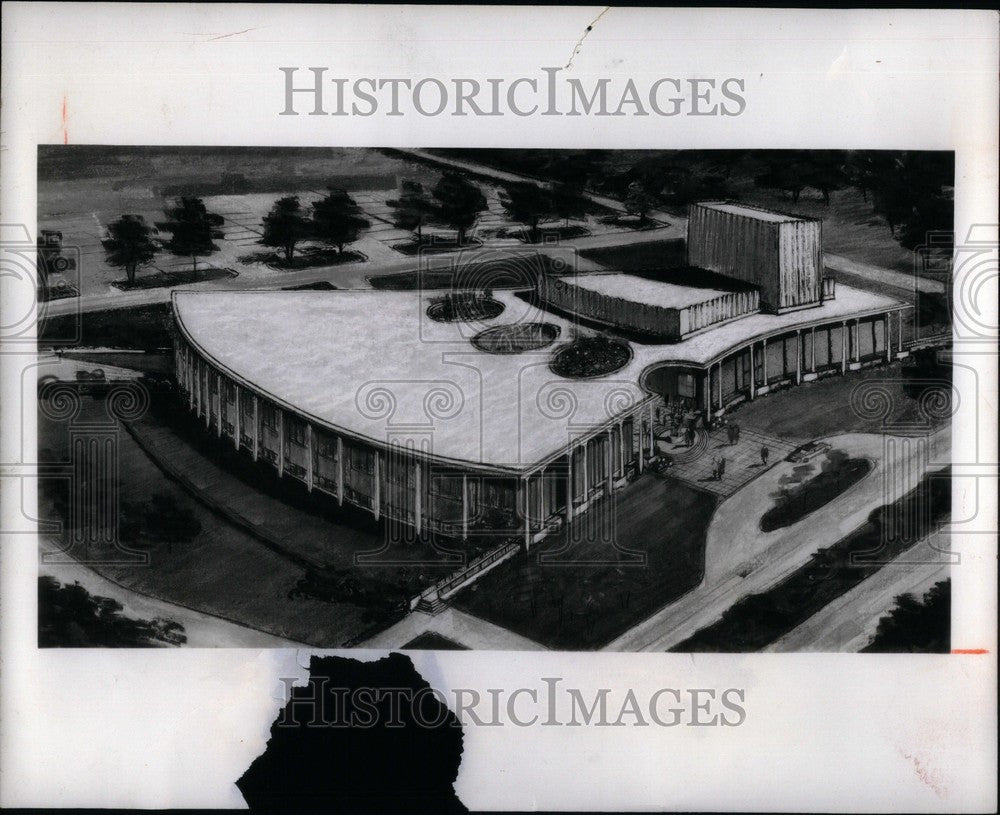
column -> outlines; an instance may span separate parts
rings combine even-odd
[[[210,384],[210,372],[207,366],[205,366],[204,387],[204,392],[205,398],[203,399],[205,424],[206,429],[210,429],[212,400]]]
[[[467,474],[463,472],[462,477],[462,539],[467,541],[468,535],[468,499],[467,478]]]
[[[314,484],[314,438],[313,427],[311,423],[307,422],[306,427],[306,477],[307,491],[312,492]]]
[[[750,378],[748,395],[750,400],[754,400],[756,393],[756,379],[754,353],[754,344],[750,342],[749,349],[749,360]]]
[[[618,451],[618,461],[617,472],[624,476],[625,472],[625,464],[624,441],[622,434],[622,424],[620,421],[615,429],[619,440]]]
[[[338,505],[342,506],[344,499],[344,480],[343,476],[344,464],[344,451],[343,438],[338,435],[337,440],[337,491]]]
[[[718,407],[721,412],[723,409],[723,392],[722,388],[723,370],[723,364],[721,360],[718,364],[718,376],[717,383]]]
[[[703,409],[707,415],[711,412],[712,407],[711,396],[711,368],[709,368],[704,375],[702,383],[703,387]]]
[[[567,461],[567,467],[566,512],[567,522],[571,522],[573,518],[573,494],[574,490],[573,467],[573,450],[571,442],[568,446]],[[640,455],[640,469],[641,467],[641,453]]]
[[[884,317],[884,331],[885,353],[886,362],[888,363],[892,360],[891,339],[890,329],[891,327],[890,313],[888,311]]]
[[[421,535],[422,529],[422,468],[420,459],[415,459],[414,464],[414,523],[417,535]]]
[[[801,364],[802,355],[803,353],[801,331],[796,331],[795,339],[796,345],[796,359],[795,380],[796,384],[800,384],[802,375]]]
[[[845,320],[842,324],[842,350],[841,373],[845,374],[847,369],[848,345],[848,340],[849,326]]]
[[[277,430],[278,436],[277,467],[279,478],[283,476],[284,462],[284,447],[285,443],[284,422],[284,410],[276,406],[275,407],[277,414]]]
[[[853,336],[853,342],[852,357],[854,362],[859,363],[860,361],[860,318],[856,318],[855,321]]]
[[[613,445],[612,436],[613,428],[609,428],[605,440],[606,447],[605,454],[605,494],[610,495],[612,491],[613,479],[612,453]]]
[[[220,372],[216,378],[218,397],[218,404],[216,428],[217,432],[217,437],[221,438],[222,434],[223,416],[224,405],[226,405],[226,400],[224,390],[224,385],[228,384]]]
[[[762,342],[761,358],[762,356],[762,379],[761,386],[768,386],[767,360],[767,341],[765,338]]]
[[[240,450],[240,443],[242,416],[241,409],[241,390],[243,389],[234,383],[235,393],[235,413],[233,425],[234,429],[234,446],[236,450]]]
[[[531,539],[530,516],[531,518],[530,505],[530,474],[522,480],[522,489],[524,512],[524,539],[526,552],[530,547]]]
[[[902,311],[897,312],[897,325],[898,331],[897,354],[898,356],[904,352],[903,341],[903,326]]]
[[[253,422],[252,447],[252,452],[254,461],[258,460],[259,454],[259,437],[260,433],[259,414],[259,398],[253,394]]]
[[[194,386],[192,360],[192,355],[189,347],[185,347],[186,362],[185,381],[188,390],[189,410],[193,410],[194,406]]]
[[[644,443],[642,425],[643,425],[641,412],[637,412],[634,417],[634,426],[637,430],[638,434],[637,465],[637,469],[639,474],[643,473],[644,465]],[[631,445],[632,440],[628,441]]]
[[[654,425],[654,410],[653,403],[650,401],[649,410],[649,451],[650,457],[654,457],[656,453]]]
[[[590,476],[588,464],[588,444],[585,439],[581,445],[582,453],[583,492],[581,498],[584,503],[588,500],[590,493],[590,485],[589,478]]]
[[[811,329],[812,336],[811,337],[811,367],[810,369],[812,373],[816,372],[815,338],[816,329],[814,325]]]
[[[380,516],[381,493],[380,458],[379,451],[373,448],[372,452],[374,457],[373,472],[373,512],[375,520],[379,520]]]

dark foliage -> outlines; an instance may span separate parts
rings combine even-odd
[[[106,262],[113,267],[120,267],[125,269],[129,285],[134,283],[136,273],[139,268],[149,263],[155,256],[157,248],[152,236],[153,230],[141,215],[125,215],[108,225],[106,238],[101,241],[106,253]]]
[[[880,620],[875,636],[870,644],[864,648],[864,652],[897,653],[950,653],[951,579],[935,583],[920,600],[910,593],[906,593],[896,598],[896,605],[889,614]]]
[[[370,226],[370,222],[364,217],[361,209],[349,194],[343,190],[331,190],[327,196],[313,204],[312,227],[314,237],[337,247],[338,253],[342,254],[346,244],[356,241],[362,231]]]
[[[291,263],[296,245],[300,242],[309,238],[312,232],[312,225],[301,206],[297,196],[289,196],[277,200],[271,210],[262,220],[263,232],[260,242],[262,245],[283,249],[286,263]]]
[[[222,216],[208,212],[202,199],[194,197],[182,197],[177,202],[177,206],[164,210],[168,221],[157,224],[160,231],[169,232],[172,236],[163,244],[166,250],[177,256],[188,256],[192,258],[193,270],[197,271],[197,258],[211,255],[220,249],[214,242],[225,237],[220,227],[225,223]]]
[[[479,187],[467,180],[460,173],[446,172],[434,187],[433,195],[437,202],[437,217],[445,224],[455,229],[457,233],[457,243],[461,246],[465,241],[465,233],[475,222],[480,212],[487,210],[487,201]]]
[[[625,366],[631,358],[631,350],[628,344],[602,336],[579,338],[556,352],[550,364],[551,371],[566,378],[586,378],[600,376],[616,371]]]
[[[424,225],[433,221],[437,213],[437,207],[429,194],[418,181],[402,181],[400,195],[398,199],[387,200],[387,205],[395,210],[394,223],[395,228],[416,232],[418,243],[422,242],[423,236],[422,229]]]
[[[182,624],[160,618],[149,620],[135,619],[123,616],[123,605],[113,599],[91,594],[78,583],[64,585],[50,576],[39,576],[39,647],[149,647],[183,645],[187,640]]]

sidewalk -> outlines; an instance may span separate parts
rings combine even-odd
[[[720,504],[707,534],[705,579],[699,587],[608,644],[604,651],[667,650],[720,618],[725,611],[743,597],[767,589],[808,562],[814,552],[830,546],[863,524],[872,510],[907,493],[918,484],[925,470],[917,464],[914,448],[902,442],[890,447],[881,434],[849,434],[825,438],[834,449],[871,459],[875,465],[871,473],[828,504],[789,527],[763,534],[758,526],[761,515],[772,503],[771,493],[777,489],[781,478],[798,465],[783,461]],[[929,469],[939,469],[950,456],[950,427],[943,428],[930,437]],[[891,448],[892,461],[884,461],[884,450]],[[884,478],[882,473],[889,473],[894,477]]]
[[[502,650],[518,651],[547,650],[541,644],[496,625],[468,614],[452,607],[437,615],[431,615],[420,612],[412,612],[402,620],[355,647],[375,649],[398,649],[421,634],[431,632],[439,634],[469,649],[482,650]]]

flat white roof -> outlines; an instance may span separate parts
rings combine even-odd
[[[603,274],[599,273],[560,277],[559,280],[567,284],[608,296],[638,303],[665,308],[680,309],[732,293],[723,289],[694,287],[653,280],[625,273]]]
[[[177,291],[172,295],[178,324],[185,336],[211,361],[247,385],[324,425],[381,443],[412,441],[440,459],[521,470],[562,451],[569,440],[589,433],[640,404],[648,395],[638,384],[644,371],[660,362],[705,365],[719,355],[754,338],[822,321],[904,307],[899,301],[838,285],[837,299],[815,308],[779,315],[751,315],[675,344],[645,345],[630,343],[634,356],[623,369],[603,377],[581,380],[560,378],[547,367],[553,350],[571,340],[574,329],[570,322],[531,305],[507,290],[493,294],[506,308],[498,317],[473,324],[433,322],[424,312],[433,295],[410,292],[358,291]],[[547,348],[515,355],[495,355],[477,350],[468,340],[486,327],[530,321],[544,321],[560,327],[560,338]]]
[[[779,223],[801,221],[808,221],[812,219],[741,204],[726,202],[700,202],[695,205],[706,208],[757,220]]]

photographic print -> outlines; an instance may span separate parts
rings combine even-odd
[[[295,4],[32,4],[4,3],[0,173],[0,804],[6,808],[388,813],[635,811],[995,812],[996,806],[998,71],[997,11]]]
[[[46,145],[38,150],[39,296],[46,304],[38,364],[39,460],[53,471],[40,481],[39,646],[46,647],[200,646],[522,650],[947,652],[950,648],[950,457],[953,153],[920,151],[588,150],[126,147]]]

